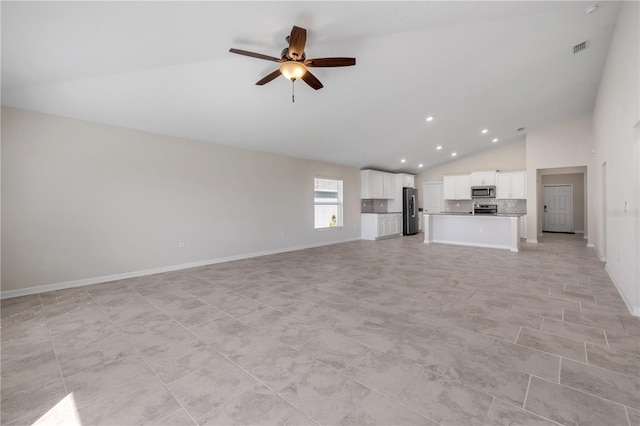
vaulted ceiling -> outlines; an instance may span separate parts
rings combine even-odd
[[[109,2],[1,2],[2,45],[2,105],[196,140],[349,165],[415,173],[450,160],[454,151],[459,158],[490,147],[523,139],[525,131],[592,111],[618,7],[617,2],[602,2],[592,14],[586,11],[594,2]],[[230,47],[279,56],[293,24],[307,29],[306,57],[356,57],[356,67],[312,69],[325,86],[316,92],[300,80],[295,83],[295,103],[291,102],[292,83],[281,77],[262,87],[254,83],[277,68],[278,64],[228,53]],[[587,48],[574,55],[572,47],[587,40]]]

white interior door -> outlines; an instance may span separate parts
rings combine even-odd
[[[573,212],[572,189],[572,185],[543,185],[543,232],[573,232]]]
[[[423,212],[438,213],[444,210],[444,204],[443,183],[423,183]]]

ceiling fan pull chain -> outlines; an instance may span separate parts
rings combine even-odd
[[[294,79],[290,80],[292,81],[292,103],[295,103],[295,81]]]

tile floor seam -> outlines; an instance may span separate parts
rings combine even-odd
[[[243,367],[235,362],[229,357],[214,346],[212,345],[208,345],[226,360],[234,365],[250,377],[285,401],[306,416],[313,420],[316,424],[321,425],[313,417],[303,411],[298,407],[288,400],[280,395],[275,389],[271,387],[255,376]],[[173,383],[189,374],[194,374],[197,372],[209,367],[210,366],[204,366],[166,384],[163,383],[167,389],[169,384]],[[195,424],[199,424],[191,415],[185,407],[185,410],[194,421]],[[182,405],[180,402],[170,390],[169,391],[182,407]],[[214,411],[212,409],[208,412],[204,414]],[[220,406],[224,405],[227,401],[220,405]],[[201,418],[202,416],[198,417]]]
[[[529,390],[532,378],[532,376],[530,373],[527,386],[523,400],[522,408],[523,410],[526,405],[526,403],[528,396]]]
[[[117,328],[110,318],[109,320],[120,335],[123,338],[129,343],[133,350],[135,355],[146,365],[156,378],[162,385],[165,389],[173,398],[176,402],[187,414],[194,422],[196,425],[198,424],[189,412],[183,405],[180,401],[169,388],[165,382],[161,379],[157,373],[147,361],[141,354],[135,346],[130,343],[118,328]],[[103,398],[101,399],[107,399],[110,395]],[[98,401],[93,402],[97,403]]]
[[[631,425],[631,420],[629,415],[629,411],[627,406],[625,406],[624,409],[625,409],[625,413],[627,417],[627,420],[629,424],[629,426],[634,426],[636,425]]]
[[[53,339],[49,325],[49,320],[45,314],[44,318],[45,324],[47,328],[47,332],[49,337],[49,341],[51,345],[56,360],[56,364],[58,368],[58,372],[62,381],[63,387],[66,395],[68,394],[68,390],[64,376],[62,372],[62,369]],[[40,301],[40,302],[44,310],[44,304],[42,303],[42,299],[39,292],[38,296]]]
[[[506,401],[502,399],[493,397],[495,398],[494,399],[499,401],[510,406],[518,409],[522,409],[525,412],[541,418],[546,420],[554,424],[561,426],[566,426],[542,415],[529,410],[523,407],[521,408],[515,405],[511,402]],[[527,426],[525,425],[513,425],[516,426]]]
[[[587,343],[588,342],[583,342],[584,346],[585,358],[585,363],[588,364],[589,364],[588,356]]]
[[[493,395],[492,397],[492,400],[485,416],[482,424],[483,426],[487,425],[487,421],[490,413],[491,413],[491,410],[496,399]]]
[[[599,396],[588,392],[583,389],[576,388],[566,384],[560,383],[556,383],[547,379],[538,376],[532,375],[532,376],[549,383],[569,389],[580,393],[586,395],[608,402],[622,407],[626,407],[626,405],[622,403]]]
[[[561,377],[562,365],[562,358],[561,356],[559,360],[558,373],[558,378],[557,383],[560,384]]]
[[[523,328],[523,326],[520,326],[519,330],[513,343],[516,344],[517,344],[517,342]]]
[[[604,330],[604,334],[606,345],[607,343],[607,348],[610,349],[610,345],[609,344],[607,335],[606,330]],[[586,350],[586,341],[585,343],[585,352]]]
[[[589,364],[589,363],[564,357],[567,360],[581,364],[597,370],[602,370],[606,372],[613,373],[622,376],[640,381],[640,377],[631,375],[607,368],[594,364]]]
[[[431,418],[404,404],[400,401],[400,397],[413,382],[413,380],[410,380],[403,390],[399,393],[397,398],[390,398],[379,392],[372,389],[371,390],[391,400],[397,404],[407,409],[420,416],[425,418],[431,422],[438,425],[443,425],[435,420]],[[442,377],[444,376],[439,376]]]
[[[157,422],[161,422],[166,419],[184,410],[189,417],[189,418],[193,420],[193,419],[186,411],[181,405],[180,408],[178,408],[174,411],[171,412],[165,416],[159,419],[157,419]],[[198,423],[194,421],[195,425],[198,425]],[[180,404],[179,402],[178,400],[178,404]]]
[[[573,323],[569,321],[560,321],[567,324],[574,325],[604,332],[604,329],[599,328],[580,324]],[[576,340],[569,337],[564,336],[553,333],[551,333],[547,331],[541,330],[542,333],[544,333],[552,335],[566,339],[574,340]],[[599,346],[603,346],[596,343],[590,343]],[[554,319],[549,318],[552,320]]]
[[[132,349],[133,353],[126,356],[118,359],[119,360],[127,358],[135,355],[146,365],[156,378],[175,400],[181,408],[185,410],[191,419],[197,424],[188,412],[182,405],[180,402],[166,385],[163,380],[159,377],[157,373],[149,364],[134,345],[123,335],[121,331],[112,320],[112,319],[107,316],[107,319],[118,334],[122,338],[127,342]],[[112,393],[103,397],[84,406],[95,404],[112,396],[115,392]],[[92,299],[100,306],[100,304],[95,300],[91,294],[89,294]],[[113,360],[100,365],[105,365],[115,361]],[[86,369],[85,371],[90,369]]]
[[[436,421],[426,416],[407,406],[399,401],[400,397],[413,381],[414,380],[410,380],[400,393],[399,391],[397,398],[395,398],[365,384],[357,379],[334,367],[319,360],[315,360],[320,364],[327,367],[342,376],[357,383],[373,392],[374,392],[419,415],[435,423],[438,423]],[[445,379],[453,381],[467,388],[475,390],[471,387],[454,379],[430,370],[426,370],[415,364],[422,371],[427,371]],[[489,396],[493,396],[481,391],[476,391]]]
[[[305,412],[282,396],[279,392],[272,388],[268,386],[257,378],[252,375],[237,364],[233,364],[240,368],[244,371],[244,372],[256,380],[262,385],[264,386],[276,396],[286,403],[290,405],[299,412],[319,426],[323,425],[309,414],[305,413]],[[218,406],[213,409],[206,412],[197,418],[201,419],[211,413],[212,413],[225,405],[242,397],[246,393],[252,390],[248,390],[235,397],[224,402]],[[196,425],[200,425],[199,421],[195,421]],[[230,362],[234,362],[233,361],[229,359]]]

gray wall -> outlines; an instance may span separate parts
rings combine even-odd
[[[360,172],[354,168],[186,140],[14,109],[2,108],[2,297],[40,290],[97,282],[129,275],[135,275],[241,257],[360,238]],[[313,176],[342,178],[344,182],[344,227],[314,231],[313,204]],[[185,248],[178,248],[178,240],[185,240]]]

